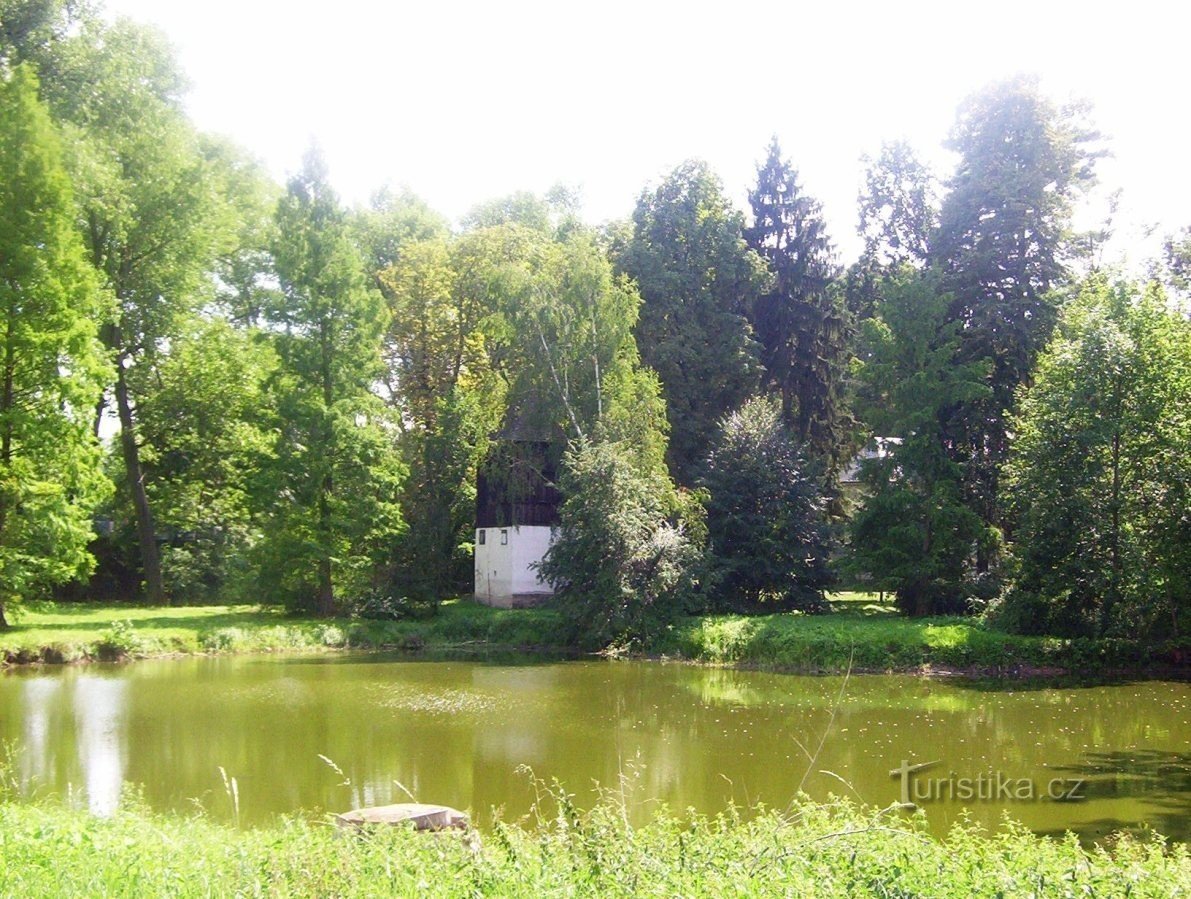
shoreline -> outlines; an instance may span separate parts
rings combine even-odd
[[[817,616],[778,613],[766,616],[706,615],[681,619],[649,645],[634,651],[610,649],[592,655],[798,675],[898,674],[922,677],[1047,681],[1136,678],[1185,680],[1191,677],[1191,652],[1175,641],[1153,647],[1136,641],[1027,637],[991,631],[972,618],[915,619],[844,610]],[[334,653],[348,651],[405,653],[412,659],[439,653],[504,654],[574,658],[584,655],[556,640],[562,624],[558,611],[545,607],[513,610],[494,609],[468,600],[445,601],[434,615],[421,619],[386,620],[297,618],[271,607],[245,606],[148,607],[89,604],[45,604],[27,611],[24,620],[0,635],[0,670],[207,656]]]
[[[460,656],[498,654],[546,658],[559,662],[592,659],[617,660],[686,665],[694,667],[812,677],[867,676],[892,675],[942,680],[952,679],[1062,685],[1072,683],[1106,683],[1135,680],[1191,682],[1191,666],[1163,664],[1135,667],[1116,667],[1082,671],[1056,666],[1040,666],[1024,663],[996,666],[983,665],[962,667],[927,662],[916,666],[879,667],[867,666],[844,667],[794,666],[755,660],[719,661],[662,653],[579,653],[571,648],[555,645],[530,645],[468,641],[461,643],[439,643],[411,646],[403,642],[369,645],[278,647],[196,651],[170,650],[142,653],[98,654],[85,651],[66,659],[53,647],[43,647],[51,651],[28,654],[0,650],[0,674],[31,670],[62,669],[97,665],[127,665],[145,661],[163,661],[202,658],[258,657],[284,655],[301,656],[358,654],[398,654],[412,662],[444,654]]]

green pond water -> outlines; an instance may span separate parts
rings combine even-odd
[[[532,812],[536,778],[560,780],[582,806],[595,800],[597,785],[623,798],[636,821],[646,821],[660,802],[677,811],[722,812],[729,804],[785,807],[800,788],[817,799],[841,794],[883,807],[903,798],[903,778],[890,770],[937,761],[938,765],[908,776],[904,787],[940,834],[964,812],[994,828],[1006,812],[1038,832],[1075,831],[1090,840],[1116,829],[1150,826],[1177,840],[1191,840],[1191,684],[1154,681],[1083,687],[994,684],[894,676],[802,677],[645,662],[575,661],[512,664],[473,660],[407,660],[388,655],[204,658],[18,671],[0,677],[0,743],[8,745],[10,767],[25,796],[59,796],[102,815],[116,810],[131,785],[155,809],[188,811],[198,802],[212,817],[235,819],[229,782],[234,778],[241,823],[262,823],[284,813],[336,811],[400,801],[440,802],[470,811],[482,826],[495,811],[508,821]],[[1070,802],[1050,798],[1067,794],[1081,782]]]

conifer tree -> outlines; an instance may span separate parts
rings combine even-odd
[[[781,395],[783,417],[799,441],[807,444],[812,456],[830,471],[840,463],[849,420],[843,405],[842,384],[849,352],[848,322],[841,298],[831,287],[838,272],[819,203],[801,191],[796,170],[783,158],[776,138],[772,139],[765,162],[759,167],[757,186],[748,194],[755,221],[744,233],[750,247],[765,260],[774,276],[771,288],[758,297],[751,313],[768,379]]]

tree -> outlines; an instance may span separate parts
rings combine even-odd
[[[708,492],[707,511],[710,569],[708,590],[715,610],[755,612],[795,608],[818,609],[824,605],[823,589],[830,582],[824,501],[797,442],[785,427],[778,404],[769,399],[755,398],[722,420],[699,486]]]
[[[1185,227],[1176,235],[1170,235],[1164,240],[1162,257],[1158,269],[1158,273],[1172,295],[1182,300],[1186,305],[1191,296],[1191,227]],[[1189,307],[1184,304],[1184,311],[1188,311]]]
[[[96,334],[96,324],[112,314],[74,229],[71,189],[62,164],[60,144],[47,112],[37,99],[37,78],[22,65],[7,77],[0,73],[0,628],[7,627],[6,613],[47,586],[86,574],[93,562],[86,548],[92,536],[91,514],[108,486],[100,470],[98,444],[91,432],[89,416],[110,372]]]
[[[783,416],[796,438],[829,474],[828,482],[842,460],[849,417],[843,405],[842,385],[850,355],[847,317],[838,293],[830,289],[838,272],[820,205],[801,191],[796,172],[783,157],[776,138],[772,139],[765,162],[758,169],[757,186],[748,194],[755,221],[743,232],[750,248],[765,260],[774,277],[770,288],[758,297],[752,310],[752,321],[761,346],[761,359],[768,378],[780,393]]]
[[[465,230],[478,230],[512,224],[561,238],[567,232],[579,226],[580,199],[575,191],[562,185],[557,185],[541,196],[525,191],[521,191],[477,205],[464,217],[462,224]]]
[[[0,65],[12,69],[24,62],[43,70],[53,60],[53,47],[62,40],[79,12],[80,3],[69,0],[0,0]]]
[[[277,389],[283,428],[277,444],[274,471],[277,502],[268,519],[263,575],[291,604],[311,608],[321,616],[335,613],[339,599],[358,599],[374,584],[378,570],[402,524],[397,502],[403,471],[394,446],[396,428],[372,388],[381,374],[381,340],[387,318],[380,294],[368,286],[363,263],[350,238],[347,218],[327,182],[326,168],[317,152],[310,151],[278,207],[275,261],[282,299],[269,313],[280,365]]]
[[[408,527],[395,548],[392,589],[403,597],[436,603],[451,591],[465,589],[472,572],[470,545],[474,531],[476,469],[488,450],[490,434],[498,428],[505,409],[506,386],[492,365],[485,328],[498,309],[489,287],[490,265],[504,258],[476,234],[455,241],[439,238],[405,243],[393,263],[381,272],[379,280],[389,301],[390,323],[385,339],[387,394],[401,421],[400,451],[410,473],[404,483],[401,505]]]
[[[1021,78],[993,86],[964,103],[948,145],[961,156],[941,209],[939,226],[931,244],[931,264],[942,276],[942,287],[954,296],[947,318],[959,327],[961,339],[956,361],[962,364],[982,360],[990,363],[988,396],[976,402],[959,404],[949,413],[947,425],[955,459],[964,466],[966,500],[986,524],[999,525],[998,472],[1007,455],[1009,442],[1005,416],[1013,407],[1016,389],[1028,383],[1035,359],[1048,338],[1056,318],[1057,300],[1052,290],[1067,279],[1065,263],[1073,202],[1079,192],[1093,184],[1096,154],[1088,146],[1097,136],[1083,124],[1081,107],[1058,109],[1040,95],[1034,80]]]
[[[757,348],[747,316],[769,280],[762,260],[746,246],[742,236],[742,219],[725,197],[719,180],[703,162],[689,161],[676,168],[655,191],[642,193],[633,214],[633,234],[618,254],[617,267],[636,282],[643,301],[635,333],[643,362],[660,377],[670,428],[669,465],[680,483],[693,484],[717,420],[756,392],[761,374]]]
[[[1010,504],[1018,519],[1013,549],[1020,567],[1001,613],[1004,622],[1015,629],[1068,634],[1180,634],[1191,597],[1191,369],[1191,323],[1170,307],[1158,287],[1141,290],[1129,284],[1110,285],[1103,277],[1091,277],[1064,313],[1055,338],[1040,359],[1034,386],[1025,397],[1013,425],[1017,438],[1007,472]]]
[[[90,260],[117,301],[115,315],[101,327],[100,336],[116,364],[113,389],[98,400],[94,420],[96,433],[110,400],[114,400],[120,427],[119,442],[125,469],[124,482],[135,514],[138,546],[146,596],[152,604],[168,601],[161,572],[157,525],[148,494],[138,426],[138,402],[155,355],[163,350],[180,325],[215,292],[212,274],[235,238],[236,223],[226,199],[224,171],[212,160],[212,148],[187,122],[181,104],[183,81],[172,54],[159,34],[122,20],[110,26],[95,18],[85,16],[77,28],[52,48],[53,76],[44,86],[51,109],[68,127],[71,168],[84,239]]]
[[[952,457],[943,425],[946,411],[958,403],[975,402],[987,396],[984,363],[955,363],[959,328],[945,319],[952,300],[929,275],[902,268],[882,284],[882,318],[864,321],[865,342],[873,351],[862,372],[862,418],[886,443],[887,452],[864,463],[861,476],[867,495],[850,525],[850,570],[878,589],[895,591],[899,607],[908,614],[925,615],[965,610],[965,599],[972,593],[971,568],[976,553],[995,539],[976,514],[963,503],[962,470]]]
[[[375,281],[375,285],[387,300],[391,299],[381,274],[401,260],[402,251],[406,246],[422,242],[446,239],[449,233],[448,222],[408,189],[397,191],[385,188],[373,194],[369,207],[356,211],[352,217],[352,231],[368,272]]]
[[[700,548],[689,537],[682,517],[668,515],[664,500],[668,485],[641,471],[634,462],[635,452],[620,442],[579,440],[572,444],[565,457],[560,487],[564,497],[557,535],[541,567],[543,578],[552,584],[571,642],[590,647],[628,646],[653,636],[679,613]]]
[[[906,142],[884,143],[876,160],[866,158],[865,186],[859,198],[860,214],[860,231],[864,241],[863,259],[887,272],[907,264],[921,270],[930,258],[930,242],[936,227],[938,216],[935,181],[931,172]]]
[[[269,383],[275,379],[278,360],[263,334],[233,328],[222,320],[197,318],[174,338],[168,351],[155,358],[152,378],[142,393],[138,408],[147,481],[146,486],[164,542],[162,548],[163,579],[169,595],[227,601],[230,595],[244,592],[253,549],[259,541],[260,518],[268,507],[263,474],[268,468],[279,423]]]

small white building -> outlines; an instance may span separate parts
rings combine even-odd
[[[544,557],[551,543],[554,529],[549,526],[520,526],[477,528],[475,540],[475,596],[478,601],[491,606],[507,608],[535,605],[552,595],[553,591],[549,584],[543,581],[535,567]]]
[[[553,595],[552,587],[541,578],[537,568],[549,549],[558,520],[559,495],[554,485],[555,467],[551,442],[538,440],[515,440],[501,439],[478,475],[475,544],[475,598],[483,604],[504,608],[522,607],[540,604]]]

